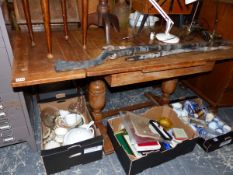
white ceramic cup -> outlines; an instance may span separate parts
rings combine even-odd
[[[65,116],[64,115],[63,119],[66,125],[71,126],[75,125],[77,122],[77,115],[75,114],[69,114]]]
[[[55,136],[55,141],[59,143],[63,143],[63,141],[65,134],[69,131],[65,128],[59,127],[55,129],[55,133],[56,137]]]
[[[50,141],[46,144],[44,145],[44,149],[46,149],[46,150],[55,148],[60,147],[60,144],[57,142],[53,140]]]
[[[65,116],[61,119],[65,122],[66,125],[71,127],[75,125],[85,124],[85,119],[83,115],[81,114],[69,114]]]

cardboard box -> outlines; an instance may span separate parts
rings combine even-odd
[[[220,148],[226,145],[232,144],[233,142],[233,131],[232,131],[230,132],[229,132],[225,134],[209,139],[205,140],[204,138],[200,137],[199,136],[198,143],[206,152],[211,152]]]
[[[149,110],[142,115],[150,119],[157,120],[158,120],[163,117],[169,118],[171,120],[175,127],[179,128],[183,128],[187,134],[189,138],[189,139],[184,141],[176,146],[175,148],[164,151],[153,152],[148,154],[148,155],[140,158],[136,158],[126,153],[122,146],[119,143],[114,135],[114,133],[115,133],[122,129],[123,125],[122,123],[123,123],[122,117],[117,117],[109,120],[107,124],[107,128],[108,134],[111,140],[119,160],[126,173],[126,174],[130,175],[139,173],[146,169],[160,164],[168,161],[177,157],[178,156],[191,152],[194,148],[196,144],[197,140],[197,136],[195,132],[187,125],[184,124],[176,115],[176,114],[170,107],[166,106],[157,106],[159,107],[154,107]]]
[[[52,149],[44,150],[43,139],[41,142],[41,157],[42,157],[47,174],[50,174],[62,171],[71,167],[72,166],[80,164],[84,164],[101,159],[102,157],[103,139],[97,127],[95,125],[94,127],[95,133],[95,137],[91,139],[76,143],[70,145],[62,146]],[[77,99],[80,100],[80,98],[84,100],[84,96],[78,96],[80,97],[75,96],[77,97],[67,98],[59,98],[52,102],[50,97],[48,102],[47,103],[45,99],[38,104],[41,111],[47,107],[51,107],[59,109],[67,110],[69,105],[73,102],[77,102]],[[86,123],[90,122],[91,120],[89,113],[86,107],[86,105],[84,105],[84,112],[82,113],[85,117]],[[44,131],[42,129],[42,136]]]
[[[232,144],[233,142],[233,127],[231,131],[225,134],[220,135],[216,137],[214,137],[210,139],[206,139],[202,137],[199,136],[198,141],[197,143],[207,152],[211,152],[220,148],[226,145]],[[201,106],[203,106],[204,103],[202,99],[200,98],[193,98],[195,99],[191,99]],[[181,101],[181,103],[183,103],[186,101]]]

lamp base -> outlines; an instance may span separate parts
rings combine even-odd
[[[156,38],[160,41],[167,43],[173,44],[174,43],[178,43],[179,42],[179,38],[176,36],[169,33],[168,34],[162,33],[158,33],[157,35],[156,33]]]

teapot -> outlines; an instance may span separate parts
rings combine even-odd
[[[87,124],[83,124],[83,125],[77,128],[73,128],[68,131],[64,137],[63,145],[68,145],[78,142],[82,142],[82,141],[90,139],[94,137],[95,136],[94,129],[90,126],[94,124],[94,121],[91,121],[91,122]]]

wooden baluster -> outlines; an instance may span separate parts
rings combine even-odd
[[[23,8],[24,13],[27,24],[28,31],[31,42],[31,44],[34,48],[35,45],[35,42],[33,32],[31,18],[29,6],[29,4],[28,0],[22,0]]]
[[[40,3],[41,1],[41,6],[44,22],[45,31],[46,35],[48,50],[48,52],[47,57],[49,58],[53,58],[52,51],[52,40],[51,35],[50,20],[50,15],[49,4],[49,0],[41,0]]]
[[[102,110],[105,104],[105,82],[104,84],[103,80],[94,80],[96,81],[92,81],[89,86],[88,96],[88,100],[91,108],[92,108],[92,116],[93,116],[95,121],[99,121],[102,120],[102,114],[101,110]]]
[[[162,83],[162,87],[163,97],[162,95],[160,104],[168,104],[169,102],[169,98],[171,94],[175,91],[178,79],[177,81],[177,79],[174,79],[170,80],[164,80]]]
[[[65,38],[67,41],[69,37],[68,36],[68,30],[67,17],[67,13],[66,0],[61,0],[61,3],[62,13],[64,28]]]

